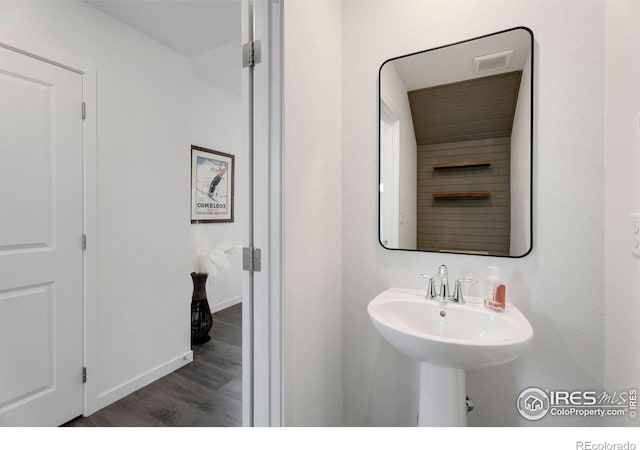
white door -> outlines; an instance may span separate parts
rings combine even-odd
[[[82,414],[83,397],[82,376],[83,322],[82,201],[82,75],[46,62],[0,47],[0,426],[56,426]]]

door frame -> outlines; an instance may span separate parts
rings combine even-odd
[[[97,117],[96,103],[97,73],[95,68],[85,62],[46,48],[31,48],[27,51],[17,37],[17,42],[0,42],[1,47],[82,75],[82,100],[86,106],[86,115],[82,125],[82,199],[82,230],[86,237],[86,248],[83,252],[82,284],[83,294],[83,367],[90,367],[94,372],[97,365],[97,250]],[[87,381],[83,385],[83,397],[82,414],[86,416],[98,410],[97,397],[98,392],[97,377],[91,375],[91,370],[87,375]],[[43,57],[42,54],[50,54],[50,57]],[[64,60],[69,63],[60,63]]]
[[[84,367],[88,370],[85,385],[84,416],[88,416],[99,410],[102,406],[99,401],[98,372],[98,194],[97,181],[98,177],[97,112],[97,70],[92,68],[83,74],[83,100],[86,106],[86,114],[83,125],[83,187],[84,195],[83,216],[84,224],[83,228],[86,238],[86,247],[84,253],[84,292],[85,296],[84,307]]]
[[[382,181],[381,190],[380,194],[385,201],[380,201],[380,229],[385,235],[378,238],[388,238],[388,242],[384,239],[382,242],[385,247],[395,248],[399,248],[400,208],[399,177],[400,163],[400,123],[399,116],[382,97],[380,103],[380,134],[379,139],[380,145],[381,177],[384,172],[385,177]],[[391,128],[391,134],[392,148],[390,149],[385,146],[387,139],[383,139],[384,128],[381,123],[383,122]],[[390,214],[392,220],[387,220]],[[384,214],[381,213],[384,207]],[[391,201],[388,200],[392,197]]]
[[[253,226],[249,225],[245,231],[245,237],[248,247],[260,248],[262,255],[262,269],[258,272],[243,272],[243,292],[247,301],[243,310],[243,426],[282,426],[284,398],[283,374],[284,360],[283,348],[282,257],[282,115],[281,111],[282,95],[282,18],[283,2],[279,0],[242,0],[242,44],[258,39],[261,44],[261,61],[252,68],[244,68],[242,73],[243,111],[247,128],[243,134],[248,141],[250,164],[250,189],[252,197],[247,213]],[[249,105],[251,96],[254,104]]]

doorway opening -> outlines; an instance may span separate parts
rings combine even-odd
[[[207,343],[192,330],[189,363],[83,419],[73,423],[77,425],[122,425],[134,423],[169,426],[242,426],[242,312],[243,294],[240,252],[229,250],[243,243],[246,216],[248,168],[248,152],[242,141],[241,36],[241,3],[236,1],[206,2],[121,2],[91,1],[90,5],[108,20],[117,22],[117,26],[140,33],[147,44],[170,58],[183,86],[168,86],[188,109],[181,112],[188,124],[187,134],[181,136],[185,145],[174,150],[182,153],[182,161],[187,163],[190,176],[189,182],[190,190],[189,217],[185,217],[188,241],[182,244],[192,257],[190,271],[208,274],[204,290],[207,296],[203,303],[209,307],[214,319]],[[209,187],[217,176],[219,183],[210,200],[203,200],[199,187],[203,182]],[[170,105],[150,99],[159,114],[174,114]],[[178,275],[189,281],[184,306],[188,308],[192,285],[188,270]],[[156,62],[143,59],[137,64],[153,66]],[[192,328],[196,319],[192,309],[190,315]]]
[[[7,2],[0,5],[0,43],[10,52],[75,73],[81,78],[71,103],[81,142],[79,155],[66,158],[81,168],[81,181],[72,192],[82,201],[78,216],[77,239],[55,244],[72,246],[80,265],[75,275],[84,291],[85,304],[62,312],[84,318],[83,354],[70,370],[69,381],[85,395],[62,417],[42,419],[23,414],[17,422],[4,415],[9,400],[0,403],[0,425],[59,425],[78,415],[85,415],[75,425],[120,425],[217,426],[274,424],[269,415],[279,416],[266,395],[254,396],[254,379],[266,384],[256,389],[280,389],[271,358],[278,358],[278,330],[270,326],[280,298],[272,298],[279,250],[270,253],[269,243],[261,243],[262,226],[251,226],[252,219],[260,222],[262,212],[254,213],[251,198],[255,192],[266,192],[270,199],[279,174],[277,163],[273,163],[274,174],[255,175],[252,170],[254,156],[251,135],[268,148],[259,156],[276,162],[279,150],[270,152],[277,139],[268,128],[253,132],[253,115],[277,109],[261,87],[277,85],[271,68],[253,77],[253,64],[243,70],[242,51],[248,29],[253,37],[256,17],[252,0],[203,2]],[[198,203],[192,176],[193,146],[233,157],[223,171],[218,163],[211,164],[209,187],[219,178],[214,190],[207,191],[216,210],[224,203],[234,212],[224,220],[200,220],[194,221],[191,198]],[[213,318],[210,341],[191,345],[191,309],[194,240],[211,260],[205,292]],[[258,280],[242,269],[244,259],[236,247],[254,246],[254,232],[258,237],[255,241],[270,258]],[[271,20],[278,20],[279,1],[257,4],[261,32],[270,32]],[[25,395],[39,395],[56,384],[42,379],[23,389],[19,385],[13,400],[20,403]],[[263,34],[263,64],[278,54],[280,43]],[[4,228],[0,230],[0,257],[16,252],[23,243],[4,243]],[[1,284],[0,309],[8,305],[4,298],[17,287]],[[254,311],[253,295],[266,296],[265,310]],[[0,347],[0,361],[10,360],[13,349]],[[41,365],[58,368],[63,360],[36,360]],[[255,421],[254,403],[270,413]],[[2,103],[2,114],[15,120],[13,109]],[[8,71],[4,56],[0,61],[0,75]],[[125,418],[124,410],[133,412],[136,420]],[[265,118],[270,125],[279,123],[268,114]],[[0,156],[10,158],[5,145]],[[52,375],[48,380],[67,382]],[[272,225],[266,233],[278,233]],[[46,348],[46,336],[38,341]],[[257,369],[266,376],[253,376]],[[262,346],[254,352],[254,341]],[[253,96],[260,100],[254,109]],[[47,286],[47,279],[36,286]]]

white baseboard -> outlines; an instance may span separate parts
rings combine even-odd
[[[149,384],[193,361],[193,351],[188,352],[179,356],[148,371],[98,395],[97,400],[97,411]],[[221,302],[211,304],[210,306],[212,313],[231,307],[242,302],[242,296],[237,296]],[[90,411],[91,414],[96,411]]]
[[[98,395],[97,401],[99,410],[122,398],[176,370],[181,367],[193,361],[193,351],[187,352],[140,375],[131,379],[103,393]]]
[[[229,307],[233,306],[242,302],[242,298],[241,296],[237,296],[227,300],[221,301],[223,302],[214,303],[210,305],[211,311],[213,313],[220,311]]]

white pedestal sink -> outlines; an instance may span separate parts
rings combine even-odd
[[[396,288],[390,288],[374,298],[368,305],[368,313],[375,327],[385,340],[402,352],[421,362],[420,373],[419,426],[466,426],[466,411],[465,370],[495,366],[512,361],[524,353],[534,335],[531,325],[515,306],[509,304],[505,312],[495,312],[481,305],[444,303],[424,298],[424,291]]]

